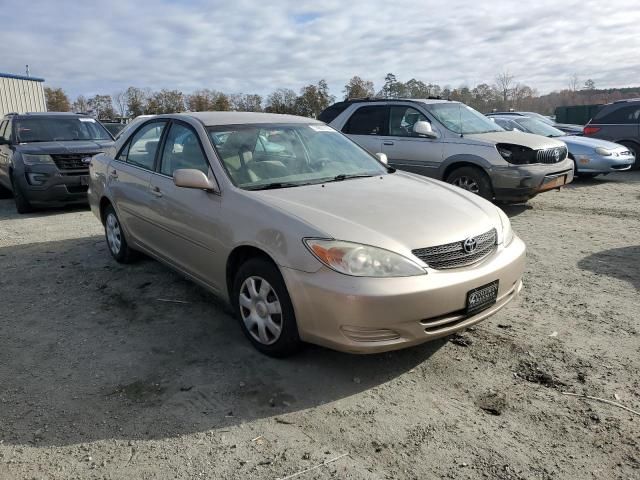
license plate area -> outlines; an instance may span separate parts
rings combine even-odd
[[[490,283],[469,291],[466,298],[466,314],[471,315],[475,314],[491,306],[496,303],[499,286],[499,279]]]
[[[539,191],[544,191],[562,187],[566,184],[566,175],[562,175],[557,177],[546,180],[540,188]]]

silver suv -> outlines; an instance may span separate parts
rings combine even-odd
[[[541,192],[560,187],[573,181],[573,164],[567,157],[567,147],[563,142],[541,136],[517,132],[508,132],[483,115],[462,103],[437,99],[416,99],[373,100],[368,99],[340,102],[323,111],[319,119],[340,130],[371,153],[385,153],[391,166],[448,182],[487,198],[501,201],[518,202],[526,201]]]

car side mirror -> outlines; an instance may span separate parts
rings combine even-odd
[[[388,165],[388,158],[386,154],[384,153],[379,152],[375,154],[376,156],[383,164]]]
[[[184,188],[199,189],[214,192],[219,192],[217,185],[206,176],[202,171],[195,169],[178,169],[174,171],[173,179],[176,186]]]
[[[433,130],[430,122],[424,121],[417,121],[413,127],[413,132],[419,136],[434,139],[438,137],[438,133]]]

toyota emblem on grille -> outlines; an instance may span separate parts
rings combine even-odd
[[[554,157],[556,162],[559,162],[560,160],[561,154],[560,149],[556,148],[555,150],[554,148]]]
[[[470,254],[472,253],[476,250],[477,246],[477,242],[476,238],[472,237],[467,239],[463,242],[463,248],[466,253]]]

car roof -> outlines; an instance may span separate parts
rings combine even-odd
[[[82,113],[66,112],[28,112],[24,113],[10,113],[6,115],[11,116],[19,118],[24,117],[88,117],[88,115]]]
[[[252,112],[219,112],[187,112],[168,116],[172,118],[180,118],[189,117],[200,121],[203,125],[210,126],[240,124],[265,124],[274,123],[287,124],[298,123],[302,124],[317,123],[322,123],[319,121],[311,118],[292,115]]]

